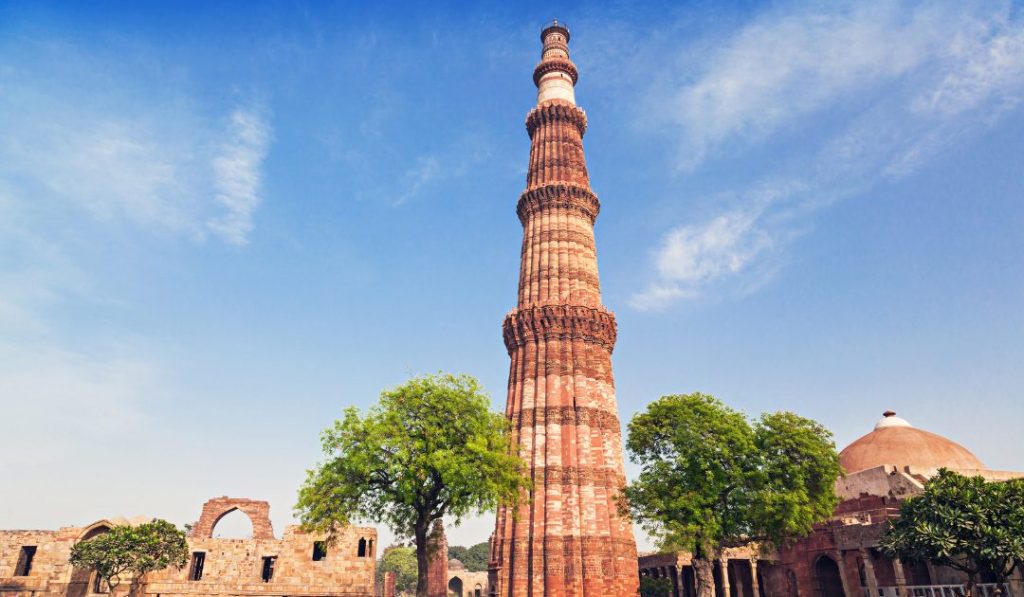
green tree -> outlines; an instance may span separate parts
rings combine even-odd
[[[646,576],[640,578],[640,597],[670,597],[672,594],[672,586],[671,581],[667,578],[654,578]]]
[[[95,570],[99,578],[110,587],[112,594],[124,576],[129,575],[139,582],[149,571],[159,570],[172,566],[178,569],[184,567],[188,560],[188,546],[184,532],[165,520],[156,519],[137,526],[123,525],[115,526],[107,532],[73,545],[68,562],[73,566]]]
[[[488,542],[483,542],[467,548],[460,546],[449,546],[449,556],[462,562],[466,567],[468,571],[475,572],[487,571],[489,565],[490,549]]]
[[[631,460],[641,466],[640,476],[624,490],[626,499],[620,502],[621,509],[630,511],[665,551],[680,550],[691,551],[699,596],[714,596],[712,563],[724,549],[758,543],[763,546],[782,545],[812,532],[815,523],[829,518],[837,502],[833,485],[842,472],[830,432],[816,422],[787,412],[766,414],[752,424],[743,413],[730,409],[711,395],[697,394],[663,396],[630,420],[627,445]]]
[[[355,518],[385,523],[397,536],[415,539],[417,562],[417,596],[425,597],[431,543],[429,535],[433,521],[448,516],[458,524],[464,516],[490,511],[502,503],[514,507],[530,480],[524,475],[525,466],[512,447],[506,417],[489,411],[490,399],[474,378],[464,375],[437,374],[418,377],[381,394],[379,404],[371,408],[364,418],[353,407],[321,435],[325,460],[308,473],[295,509],[305,529],[327,533],[329,542],[334,540],[336,529]]]
[[[907,560],[927,561],[962,571],[967,576],[966,593],[971,596],[980,573],[990,573],[1001,586],[1016,566],[1024,564],[1024,479],[990,482],[979,476],[967,477],[946,469],[940,469],[937,475],[926,481],[923,493],[905,500],[901,504],[899,518],[890,523],[880,543],[881,550],[891,557],[897,556]]]
[[[400,546],[392,546],[385,549],[377,565],[377,578],[378,584],[382,583],[385,572],[394,572],[396,576],[396,592],[408,592],[415,591],[417,576],[417,563],[415,551],[412,547]]]

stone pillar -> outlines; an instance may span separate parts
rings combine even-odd
[[[434,523],[429,539],[432,552],[428,570],[428,597],[447,597],[448,593],[448,546],[442,520],[438,519]]]
[[[879,597],[879,590],[871,553],[870,549],[861,547],[859,551],[864,564],[866,581],[867,586],[870,597]]]
[[[843,590],[846,597],[861,597],[853,591],[850,582],[844,553],[840,550],[834,550],[833,555],[838,565]]]
[[[1008,581],[1009,597],[1024,597],[1024,575],[1020,572],[1019,568],[1015,568],[1014,572],[1009,576]]]
[[[750,564],[752,588],[752,593],[753,597],[760,597],[760,588],[758,576],[758,561],[756,557],[752,557],[750,560]]]
[[[729,577],[728,558],[722,556],[719,560],[721,576],[721,580],[723,593],[723,597],[730,597],[730,584]]]
[[[625,484],[623,449],[611,357],[617,336],[615,315],[602,305],[594,230],[601,203],[590,187],[582,140],[587,127],[586,113],[575,105],[573,87],[579,75],[569,56],[569,29],[562,23],[553,23],[542,30],[542,58],[532,74],[538,90],[537,105],[528,115],[525,123],[531,146],[525,188],[515,207],[523,229],[517,305],[504,319],[502,332],[510,363],[505,415],[513,426],[512,440],[532,475],[533,493],[523,496],[516,513],[507,507],[498,508],[494,537],[495,563],[503,597],[549,596],[560,597],[636,596],[639,582],[637,551],[632,522],[620,514],[615,496]]]
[[[395,597],[396,587],[396,573],[389,571],[384,574],[383,593],[383,597]]]
[[[907,595],[905,571],[901,561],[899,558],[892,558],[892,564],[897,586],[897,597],[904,597]]]

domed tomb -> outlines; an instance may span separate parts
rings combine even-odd
[[[841,465],[848,474],[884,465],[894,465],[900,468],[909,467],[922,471],[945,467],[956,470],[985,470],[985,466],[974,454],[959,444],[941,436],[915,427],[892,411],[886,411],[880,421],[875,425],[874,430],[858,439],[841,451],[839,455]]]

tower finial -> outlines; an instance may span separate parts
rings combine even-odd
[[[538,88],[538,105],[548,100],[562,100],[575,105],[574,86],[578,79],[578,71],[569,57],[568,41],[570,36],[567,26],[555,19],[541,31],[541,38],[543,45],[541,61],[534,70],[534,82]]]

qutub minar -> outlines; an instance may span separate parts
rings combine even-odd
[[[491,546],[490,593],[496,596],[634,596],[638,590],[637,547],[630,522],[618,514],[616,497],[625,482],[622,443],[610,358],[616,339],[616,317],[602,305],[593,228],[600,202],[590,188],[582,142],[587,123],[585,112],[575,105],[574,87],[579,74],[568,53],[569,29],[556,21],[542,30],[542,59],[533,72],[538,91],[537,105],[525,119],[531,143],[526,189],[519,198],[517,212],[524,228],[517,307],[508,314],[503,324],[504,340],[511,359],[506,414],[513,423],[514,439],[535,483],[531,501],[521,506],[517,519],[509,509],[499,510]]]

